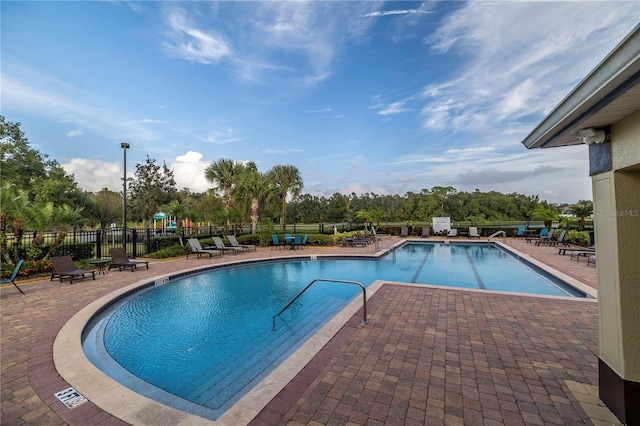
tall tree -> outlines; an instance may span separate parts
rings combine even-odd
[[[157,164],[155,159],[150,159],[148,156],[143,164],[137,163],[135,175],[129,186],[131,199],[132,210],[143,223],[143,227],[147,227],[154,215],[162,205],[170,202],[177,191],[176,184],[173,173],[164,163],[162,167]]]
[[[249,199],[249,214],[251,222],[251,228],[252,234],[256,234],[258,225],[260,201],[265,197],[268,187],[266,183],[264,175],[258,169],[254,162],[250,162],[241,168],[238,178],[237,185],[237,197],[241,199]]]
[[[286,217],[287,197],[290,193],[293,198],[299,196],[303,187],[303,181],[298,169],[292,165],[275,165],[268,173],[269,179],[272,183],[281,201],[282,210],[281,211],[281,225],[283,230],[286,230]]]
[[[228,228],[230,224],[230,216],[233,205],[233,190],[235,185],[236,185],[240,168],[238,164],[232,160],[228,159],[220,159],[220,160],[209,165],[205,170],[205,178],[210,182],[216,185],[216,189],[222,192],[223,200],[227,211],[226,213],[227,217],[226,224]]]
[[[94,202],[96,206],[95,211],[94,218],[98,223],[100,228],[104,228],[112,223],[116,223],[121,216],[122,212],[122,195],[110,190],[105,187],[93,196]]]
[[[579,228],[582,229],[584,228],[585,218],[593,213],[593,202],[590,200],[579,200],[575,205],[571,206],[570,211],[573,215],[579,218]]]
[[[20,123],[7,121],[3,115],[0,115],[0,181],[4,183],[9,182],[15,184],[18,189],[31,190],[31,185],[34,179],[47,177],[47,167],[51,162],[47,160],[47,156],[31,148],[25,135],[20,128]]]

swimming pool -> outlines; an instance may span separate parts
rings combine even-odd
[[[421,244],[406,244],[394,253],[377,260],[312,260],[264,263],[218,270],[164,281],[122,298],[108,307],[85,329],[83,343],[88,358],[113,378],[136,391],[170,406],[215,420],[251,387],[271,371],[359,292],[358,287],[319,282],[278,319],[273,329],[273,316],[310,281],[318,277],[361,281],[365,286],[378,279],[391,281],[527,292],[566,296],[570,291],[562,283],[542,275],[501,249],[485,244]]]

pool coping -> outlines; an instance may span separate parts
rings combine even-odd
[[[135,290],[172,277],[225,267],[284,260],[292,260],[368,258],[375,259],[389,252],[388,248],[371,255],[301,255],[281,256],[253,261],[233,261],[207,268],[197,267],[184,269],[178,272],[149,277],[114,291],[91,302],[75,314],[60,330],[53,343],[53,357],[56,368],[63,379],[98,407],[116,417],[131,424],[161,424],[192,425],[196,424],[229,425],[247,424],[280,392],[362,307],[362,300],[357,296],[286,360],[231,407],[217,420],[211,420],[167,406],[133,391],[108,376],[92,364],[84,354],[81,339],[84,328],[105,306]],[[506,250],[588,294],[595,299],[584,299],[566,296],[549,296],[418,284],[423,287],[454,289],[454,290],[519,295],[526,297],[541,297],[596,302],[597,291],[509,246],[494,242]],[[367,301],[385,284],[418,286],[415,284],[377,280],[367,287]]]

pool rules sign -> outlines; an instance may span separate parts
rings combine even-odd
[[[72,409],[88,400],[78,392],[72,387],[59,392],[55,393],[55,396],[66,406],[70,409]]]

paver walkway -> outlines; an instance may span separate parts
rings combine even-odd
[[[360,326],[361,313],[355,315],[278,396],[253,420],[255,424],[592,424],[565,381],[597,386],[598,319],[596,302],[486,293],[452,289],[384,285],[372,298],[369,305],[370,324]],[[73,410],[66,409],[52,394],[69,386],[56,374],[50,349],[57,332],[70,317],[92,300],[140,279],[222,261],[191,258],[152,262],[150,270],[114,272],[72,284],[44,281],[21,285],[27,296],[22,296],[13,286],[1,288],[1,423],[9,425],[31,424],[36,425],[113,425],[122,423],[89,402]],[[517,249],[595,288],[595,268],[557,254],[557,249],[535,246],[519,241],[508,241]],[[370,248],[318,248],[294,254],[372,253]],[[225,260],[291,254],[267,249],[236,256],[224,256]]]

